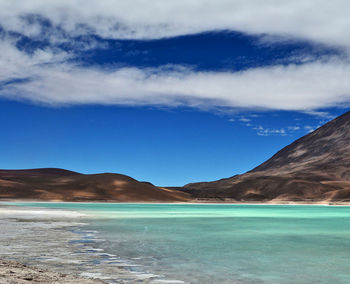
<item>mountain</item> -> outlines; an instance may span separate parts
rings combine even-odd
[[[53,168],[45,168],[43,169],[17,170],[0,170],[0,199],[42,200],[49,201],[93,201],[128,202],[166,202],[185,201],[189,199],[189,195],[183,192],[157,187],[150,183],[146,182],[140,182],[130,177],[125,175],[109,173],[99,174],[90,174],[86,175],[66,170]]]
[[[242,201],[350,201],[350,112],[347,112],[307,135],[297,140],[278,152],[268,160],[247,173],[216,181],[195,183],[185,185],[183,190],[191,194],[196,198],[207,198],[230,199]]]
[[[324,202],[337,202],[350,201],[350,112],[347,112],[307,135],[297,140],[278,152],[268,160],[247,173],[216,181],[186,184],[180,191],[175,188],[161,188],[147,182],[140,182],[128,176],[110,173],[86,175],[71,171],[53,168],[24,170],[0,170],[0,199],[44,200],[57,201],[103,201],[126,202],[169,202],[188,201],[192,199],[213,199],[217,201],[224,200],[246,202],[279,202],[283,201]]]

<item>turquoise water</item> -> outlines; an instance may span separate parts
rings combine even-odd
[[[106,251],[138,264],[146,271],[172,279],[182,280],[188,283],[350,283],[350,207],[286,205],[260,205],[172,204],[127,204],[63,203],[23,203],[20,205],[73,209],[87,212],[97,217],[90,220],[89,229],[99,231],[101,236],[108,241],[101,244]]]

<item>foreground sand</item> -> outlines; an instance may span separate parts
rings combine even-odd
[[[52,272],[42,269],[33,267],[29,267],[15,261],[8,261],[2,260],[0,263],[0,283],[7,284],[37,283],[50,284],[50,283],[61,284],[98,284],[107,283],[100,280],[94,279],[89,279],[66,274],[56,272]]]
[[[155,275],[144,272],[132,263],[125,262],[117,256],[106,253],[98,244],[105,241],[99,237],[98,232],[86,230],[84,224],[87,216],[78,212],[72,211],[52,209],[23,207],[0,205],[0,283],[79,283],[121,283],[125,284],[136,283],[159,283],[159,278]]]

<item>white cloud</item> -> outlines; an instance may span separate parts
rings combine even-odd
[[[280,128],[267,128],[260,125],[252,128],[254,130],[255,130],[258,136],[269,136],[274,135],[285,136],[301,129],[299,126],[291,126]],[[311,130],[310,132],[312,132],[312,131],[311,128],[304,127],[307,131]]]
[[[313,126],[307,125],[303,127],[305,128],[304,129],[308,131],[309,132],[311,132],[315,130],[315,127]]]
[[[25,99],[37,102],[52,104],[85,104],[90,103],[111,104],[146,105],[160,105],[175,106],[183,104],[200,108],[221,107],[260,109],[271,109],[308,111],[343,104],[350,101],[350,64],[333,59],[326,62],[316,62],[300,65],[278,66],[251,69],[240,72],[198,72],[179,66],[166,66],[152,69],[124,68],[113,70],[105,70],[75,66],[66,60],[70,57],[67,53],[48,50],[38,50],[32,55],[20,51],[10,41],[2,40],[0,44],[0,66],[7,66],[0,70],[0,81],[3,82],[0,89],[0,96],[15,99]],[[14,79],[31,79],[16,83]]]
[[[246,122],[246,123],[251,121],[251,119],[250,118],[242,117],[238,119],[240,120],[238,121],[245,122]]]
[[[300,130],[300,126],[290,126],[286,128],[290,131],[296,131]]]
[[[320,111],[311,110],[309,111],[305,111],[305,113],[310,115],[322,118],[326,120],[327,122],[327,120],[331,120],[335,118],[336,116],[332,114],[328,113],[330,112]]]
[[[312,126],[308,125],[304,126],[304,129],[308,132],[306,133],[310,133],[314,131],[323,125],[320,124],[316,126]]]
[[[263,126],[260,126],[252,128],[257,131],[257,135],[260,136],[268,136],[275,135],[286,136],[287,134],[286,130],[283,128],[275,129],[277,128],[264,128]]]
[[[15,99],[21,99],[50,104],[85,104],[89,103],[141,105],[160,105],[175,106],[183,104],[200,108],[221,107],[256,109],[268,109],[312,111],[326,107],[336,106],[350,102],[350,63],[345,60],[331,58],[314,61],[306,60],[300,65],[280,65],[250,69],[240,72],[196,72],[185,67],[177,66],[142,69],[138,68],[121,68],[113,70],[80,67],[67,61],[72,55],[65,52],[50,49],[38,50],[33,54],[28,54],[17,49],[13,41],[7,37],[0,39],[0,66],[7,66],[0,69],[0,96]],[[0,25],[6,30],[16,31],[31,37],[46,37],[52,42],[64,41],[75,35],[93,34],[109,38],[160,38],[223,29],[233,30],[254,34],[266,34],[270,39],[277,35],[286,38],[302,38],[331,45],[340,46],[346,49],[350,48],[350,21],[348,15],[350,3],[345,0],[284,1],[276,0],[221,0],[215,1],[203,0],[155,1],[137,0],[131,1],[93,0],[18,0],[14,1],[0,0]],[[44,32],[43,27],[35,21],[30,24],[24,20],[26,15],[38,15],[48,19],[58,28]],[[97,43],[92,42],[87,45],[79,48],[89,48]]]
[[[12,1],[0,0],[0,23],[4,28],[22,33],[31,36],[35,35],[43,36],[40,25],[34,24],[29,24],[23,20],[23,15],[34,14],[50,19],[54,25],[61,27],[67,33],[73,35],[87,34],[91,33],[110,38],[155,38],[168,37],[217,30],[234,30],[254,34],[266,34],[270,39],[276,36],[303,38],[328,44],[350,47],[350,23],[349,16],[350,2],[346,0],[315,0],[311,1],[299,0],[290,1],[272,0],[263,1],[259,0],[179,0],[175,1],[155,0],[150,1],[144,0],[125,1],[121,0],[30,0],[18,0]]]

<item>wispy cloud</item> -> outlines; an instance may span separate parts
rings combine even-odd
[[[247,123],[251,121],[251,119],[246,117],[241,117],[240,116],[239,121]]]
[[[254,128],[252,129],[257,131],[257,135],[262,136],[272,136],[270,135],[285,136],[291,134],[302,129],[301,128],[300,126],[291,126],[279,128],[267,128],[260,125],[256,127],[252,127]]]
[[[144,0],[124,1],[106,0],[102,1],[96,0],[37,0],[33,1],[21,0],[14,1],[0,0],[0,25],[6,29],[18,32],[31,36],[43,36],[42,26],[33,21],[28,25],[28,16],[38,16],[50,21],[50,25],[61,30],[66,34],[77,35],[95,34],[107,38],[135,38],[139,39],[169,37],[218,30],[234,30],[252,34],[261,34],[268,35],[270,41],[282,38],[303,38],[323,43],[350,47],[350,25],[348,16],[349,4],[348,0],[334,0],[331,5],[327,0],[306,1],[302,0],[286,1],[272,0],[268,1],[252,0],[220,0],[216,1],[204,0],[188,0],[168,1],[158,0],[148,1]]]
[[[5,82],[12,80],[27,78],[25,82],[2,86],[0,96],[15,99],[25,99],[41,103],[56,104],[85,104],[89,103],[110,104],[145,105],[165,105],[169,106],[186,105],[196,107],[221,106],[225,107],[255,109],[271,109],[308,111],[331,106],[336,106],[350,101],[350,64],[333,59],[326,62],[315,62],[302,65],[274,66],[266,68],[249,69],[242,72],[197,72],[182,66],[166,66],[155,68],[120,68],[116,70],[81,67],[69,61],[70,55],[66,52],[54,50],[37,50],[34,54],[29,54],[22,51],[9,41],[1,40],[0,45],[2,51],[0,55],[0,65],[8,67],[0,70],[0,81]]]
[[[311,115],[319,117],[323,119],[331,120],[332,119],[336,117],[328,112],[322,111],[308,110],[310,111],[305,111],[305,113]]]
[[[307,125],[305,125],[304,128],[307,132],[308,133],[310,133],[314,131],[318,128],[322,126],[322,124],[319,124],[315,126]]]
[[[296,125],[282,126],[277,127],[272,125],[276,122],[266,121],[264,122],[260,119],[263,114],[250,113],[246,113],[245,116],[238,116],[235,118],[230,118],[229,121],[232,122],[237,123],[241,125],[249,128],[255,131],[258,136],[281,136],[294,135],[295,133],[304,134],[307,132],[312,131],[316,128],[309,126],[301,126],[299,121],[303,120],[300,118],[298,118]],[[263,126],[267,124],[269,125],[269,127]]]
[[[286,128],[290,131],[297,131],[301,129],[300,126],[289,126]]]
[[[262,136],[268,136],[275,135],[286,136],[287,134],[285,128],[265,128],[261,126],[256,127],[252,128],[257,131],[257,135]]]

